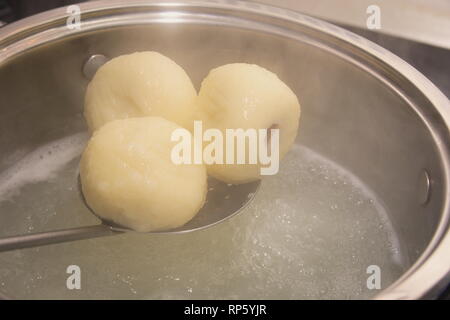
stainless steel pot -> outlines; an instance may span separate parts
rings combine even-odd
[[[49,140],[86,129],[81,114],[85,86],[88,80],[83,77],[83,66],[91,55],[102,54],[111,57],[134,51],[151,50],[164,52],[185,67],[197,85],[211,67],[234,61],[247,61],[265,66],[279,74],[302,99],[302,124],[298,143],[311,147],[332,160],[349,169],[374,191],[385,207],[405,253],[408,270],[395,282],[378,294],[376,298],[411,299],[434,297],[449,281],[450,271],[449,185],[450,181],[450,105],[448,99],[428,80],[412,67],[399,58],[367,40],[331,24],[291,11],[252,3],[235,1],[180,1],[164,4],[136,0],[132,1],[100,1],[81,4],[81,28],[68,28],[66,23],[69,16],[64,8],[43,13],[0,28],[0,173],[21,157],[24,149],[29,151]],[[8,230],[7,221],[3,220],[1,230]]]

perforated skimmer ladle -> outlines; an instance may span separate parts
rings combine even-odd
[[[224,183],[212,178],[208,178],[208,185],[209,188],[206,201],[204,206],[192,220],[179,228],[162,231],[148,232],[154,233],[179,234],[203,229],[217,224],[235,215],[243,209],[253,198],[261,182],[259,181],[238,185],[232,185]],[[117,225],[109,221],[103,220],[101,224],[90,226],[73,228],[44,232],[0,238],[0,252],[46,245],[100,237],[110,236],[134,231]],[[81,197],[88,208],[95,214],[87,205],[81,192],[80,182],[78,183]]]

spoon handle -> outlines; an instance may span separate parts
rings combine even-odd
[[[58,230],[53,231],[22,235],[12,236],[0,238],[0,252],[46,245],[87,239],[121,234],[122,232],[115,230],[108,226],[103,224],[91,226]]]

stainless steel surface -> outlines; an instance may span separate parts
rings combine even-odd
[[[402,58],[423,74],[429,79],[448,97],[450,97],[450,77],[448,77],[448,71],[450,68],[450,50],[407,40],[400,38],[387,35],[365,29],[351,27],[347,25],[342,25],[342,27],[372,41]]]
[[[101,54],[95,54],[91,56],[90,56],[84,64],[82,69],[85,77],[90,80],[95,74],[98,69],[99,68],[108,61],[108,58]]]
[[[420,203],[420,204],[425,205],[429,202],[431,195],[431,179],[427,171],[423,169],[419,176],[418,185],[418,199]]]
[[[444,48],[450,49],[450,3],[446,0],[410,0],[406,1],[400,0],[379,1],[369,0],[346,0],[344,7],[340,1],[320,0],[309,1],[287,0],[257,0],[257,2],[278,6],[293,10],[335,23],[350,25],[356,27],[367,29],[367,20],[370,15],[367,11],[369,6],[375,5],[380,8],[380,16],[381,28],[377,31],[383,34],[391,35],[436,46]]]
[[[404,264],[409,268],[402,277],[381,292],[377,297],[409,299],[435,296],[448,282],[450,267],[449,200],[450,169],[449,165],[450,145],[449,131],[450,107],[448,99],[427,79],[398,57],[367,40],[333,25],[291,11],[243,2],[184,2],[170,5],[139,1],[102,1],[82,4],[82,30],[70,30],[65,27],[65,9],[54,10],[4,27],[0,32],[0,86],[2,90],[0,150],[11,157],[0,160],[0,172],[14,162],[15,152],[21,147],[32,149],[52,139],[85,130],[85,124],[80,116],[86,80],[79,69],[91,54],[101,53],[111,57],[134,51],[153,50],[164,52],[185,67],[197,85],[211,68],[224,63],[240,61],[260,64],[277,73],[299,96],[303,107],[301,128],[298,143],[308,146],[352,171],[375,192],[385,207],[406,255]],[[431,175],[432,193],[426,207],[418,201],[417,178],[424,169]],[[29,69],[34,70],[33,77],[29,77]]]

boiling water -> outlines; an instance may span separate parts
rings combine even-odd
[[[375,197],[358,179],[342,168],[305,147],[295,146],[283,161],[278,175],[265,178],[255,199],[240,215],[212,228],[188,234],[167,235],[126,234],[113,237],[0,253],[0,291],[13,298],[103,298],[192,299],[209,298],[242,299],[365,298],[375,295],[379,291],[367,289],[368,267],[375,264],[381,271],[381,285],[384,289],[401,274],[403,269],[401,252],[384,210],[377,202]],[[79,155],[86,139],[85,135],[79,134],[43,147],[26,157],[0,176],[0,236],[93,224],[99,222],[83,205],[78,192],[77,181]],[[68,265],[78,265],[81,270],[81,290],[69,290],[66,285]]]

